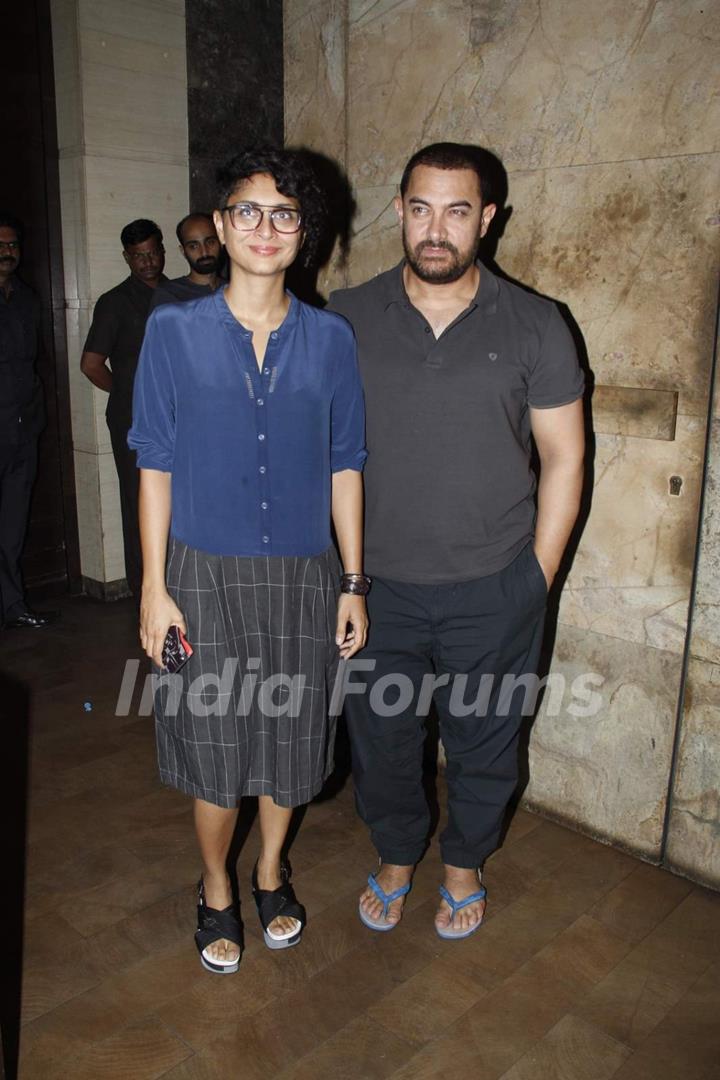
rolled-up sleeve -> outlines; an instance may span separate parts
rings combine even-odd
[[[137,467],[172,473],[175,449],[176,391],[161,320],[153,313],[148,321],[135,378],[133,397],[133,421],[128,436],[128,446],[137,451]]]
[[[354,335],[349,325],[343,325],[337,357],[336,372],[336,384],[331,407],[331,469],[333,473],[348,469],[362,471],[367,455],[365,444],[365,416],[364,399],[357,358],[357,350]]]

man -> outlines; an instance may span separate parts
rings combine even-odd
[[[93,318],[81,359],[81,370],[93,384],[109,394],[106,416],[119,483],[127,584],[134,597],[139,598],[142,566],[138,519],[138,474],[135,451],[129,449],[126,442],[132,419],[132,398],[134,379],[146,323],[155,289],[167,280],[163,274],[165,258],[162,233],[154,221],[139,219],[125,226],[121,233],[123,256],[131,274],[121,283],[101,296],[96,303]]]
[[[166,303],[176,303],[197,299],[214,291],[222,282],[220,275],[221,247],[212,217],[203,213],[193,213],[183,218],[176,227],[179,249],[190,265],[190,273],[175,279],[167,280],[156,289],[151,300],[150,309]]]
[[[36,294],[15,275],[20,262],[23,233],[22,224],[10,214],[0,214],[0,619],[5,628],[43,628],[56,620],[58,612],[37,613],[30,610],[25,600],[20,563],[29,514],[31,494],[36,473],[38,436],[46,424],[42,388],[35,369],[40,329],[40,303]]]
[[[330,308],[348,317],[357,335],[367,408],[367,438],[365,567],[374,580],[369,599],[369,644],[360,656],[375,663],[366,686],[350,686],[346,699],[358,810],[369,827],[382,864],[360,899],[360,918],[373,929],[390,930],[398,922],[415,865],[425,850],[430,818],[421,780],[424,717],[434,697],[447,759],[448,823],[440,839],[445,878],[434,926],[442,938],[466,937],[480,926],[486,905],[481,868],[498,843],[504,813],[517,783],[517,748],[522,703],[501,691],[503,676],[533,675],[538,662],[547,596],[578,511],[583,473],[583,379],[570,335],[554,304],[500,279],[475,260],[494,213],[484,150],[443,142],[421,149],[407,164],[395,205],[402,228],[405,261],[361,286],[332,294]],[[531,432],[542,464],[535,516],[535,478],[530,468]]]

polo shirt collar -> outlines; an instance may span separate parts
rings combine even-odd
[[[499,291],[499,284],[497,276],[478,260],[477,265],[480,271],[480,283],[474,299],[466,311],[470,311],[477,308],[483,316],[496,314]],[[410,305],[404,283],[403,270],[406,260],[402,259],[387,275],[385,293],[385,310],[395,303]]]

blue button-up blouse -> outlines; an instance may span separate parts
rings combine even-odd
[[[230,313],[222,289],[209,296],[186,304],[159,306],[149,317],[135,381],[132,424],[127,443],[137,451],[137,467],[172,473],[172,535],[192,547],[215,555],[317,555],[330,547],[331,473],[347,469],[362,470],[365,460],[364,407],[353,332],[343,317],[310,307],[290,294],[290,307],[284,322],[270,335],[261,372],[252,347],[252,335]]]

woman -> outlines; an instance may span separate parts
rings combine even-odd
[[[332,768],[334,725],[327,715],[328,695],[339,657],[348,658],[364,646],[367,628],[364,595],[369,585],[361,566],[362,470],[365,458],[363,405],[352,332],[342,318],[304,305],[285,289],[285,272],[301,251],[307,263],[313,258],[322,219],[322,197],[300,154],[291,151],[265,150],[241,153],[223,171],[215,225],[231,264],[229,286],[195,302],[158,307],[149,320],[136,378],[130,446],[137,450],[140,478],[140,520],[144,568],[140,623],[141,644],[158,667],[169,626],[178,626],[194,650],[189,662],[156,691],[156,729],[161,780],[191,795],[203,870],[199,886],[197,946],[206,969],[224,974],[238,969],[241,939],[226,864],[241,797],[258,796],[261,846],[253,877],[253,889],[267,946],[276,950],[299,942],[305,913],[294,896],[283,851],[293,808],[315,797]],[[331,516],[345,573],[340,579],[330,532]]]

